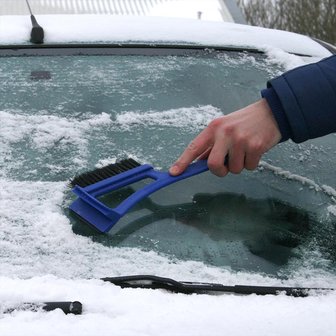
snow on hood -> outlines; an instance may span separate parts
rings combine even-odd
[[[329,56],[330,52],[309,37],[289,32],[237,24],[224,22],[215,22],[185,19],[154,17],[125,17],[106,15],[43,15],[36,17],[39,23],[45,30],[45,43],[72,43],[81,42],[88,43],[92,42],[127,43],[146,43],[151,42],[165,44],[191,44],[211,46],[226,46],[254,48],[264,50],[271,47],[281,49],[288,52],[319,57]],[[28,43],[30,35],[31,25],[29,16],[0,16],[0,44],[11,44]]]

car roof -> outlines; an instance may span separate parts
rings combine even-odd
[[[39,23],[43,27],[45,34],[44,44],[74,43],[129,44],[176,45],[204,46],[215,47],[228,47],[254,49],[265,51],[271,48],[277,48],[290,53],[301,55],[319,57],[328,57],[331,53],[319,43],[306,36],[290,32],[225,22],[216,22],[187,19],[152,17],[121,16],[103,15],[41,15],[36,17]],[[30,16],[1,16],[2,26],[7,28],[0,30],[0,45],[17,44],[29,44],[31,25]]]

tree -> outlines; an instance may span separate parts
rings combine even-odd
[[[252,25],[261,26],[270,28],[286,30],[303,34],[320,39],[336,45],[336,0],[237,0],[245,16],[248,23]]]

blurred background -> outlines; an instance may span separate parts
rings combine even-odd
[[[323,40],[336,45],[336,0],[236,0],[242,11],[247,23],[253,25],[285,30],[299,33]]]

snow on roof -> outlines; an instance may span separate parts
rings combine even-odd
[[[271,47],[280,49],[287,52],[320,57],[325,57],[331,54],[319,44],[308,37],[293,33],[282,31],[224,22],[213,22],[198,20],[172,18],[99,15],[42,15],[36,17],[39,23],[45,30],[45,43],[72,43],[81,42],[88,43],[92,42],[111,43],[134,43],[189,44],[209,46],[238,47],[245,47],[266,50]],[[1,16],[0,44],[11,44],[28,43],[30,36],[31,24],[29,16]]]

